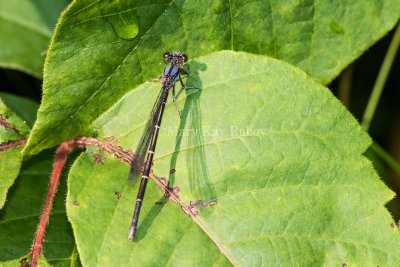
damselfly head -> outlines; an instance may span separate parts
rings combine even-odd
[[[163,55],[163,59],[166,61],[171,62],[175,64],[182,64],[187,62],[188,60],[188,59],[187,55],[183,54],[179,52],[165,52]]]
[[[166,61],[171,61],[173,56],[172,55],[170,52],[165,52],[163,55],[163,59]]]
[[[183,63],[185,63],[189,60],[188,59],[187,55],[183,54],[180,55],[180,56]]]

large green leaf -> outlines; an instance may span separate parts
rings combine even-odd
[[[54,26],[61,12],[70,0],[45,1],[47,0],[20,0],[16,1],[0,0],[0,66],[2,67],[18,69],[26,72],[38,77],[42,75],[44,56],[48,47]]]
[[[154,173],[169,178],[171,185],[180,187],[179,197],[187,204],[197,200],[217,200],[217,205],[200,209],[196,224],[176,204],[169,202],[163,206],[154,205],[162,196],[154,182],[149,182],[135,242],[128,242],[127,235],[138,186],[133,187],[127,182],[128,165],[110,157],[98,164],[93,156],[97,150],[91,149],[74,163],[69,176],[69,188],[67,200],[67,213],[73,227],[83,266],[222,266],[226,265],[249,266],[345,266],[400,266],[400,236],[392,218],[384,206],[394,195],[380,180],[369,161],[362,154],[370,144],[370,139],[354,119],[328,89],[315,82],[303,72],[286,63],[270,58],[234,52],[220,52],[189,64],[194,79],[188,78],[188,84],[200,88],[188,90],[177,98],[183,117],[181,121],[173,103],[167,104],[155,156]],[[136,147],[159,88],[157,84],[146,83],[129,92],[90,127],[102,138],[113,136],[124,149]],[[175,173],[170,175],[170,169],[175,169]]]
[[[336,76],[352,61],[394,26],[400,15],[400,7],[398,0],[313,1],[230,1],[226,0],[190,1],[173,1],[89,0],[75,0],[61,18],[50,47],[44,71],[44,95],[37,121],[27,147],[24,153],[35,153],[82,133],[88,133],[88,126],[127,92],[144,81],[153,78],[161,72],[159,63],[163,52],[174,50],[184,51],[193,58],[223,49],[241,50],[276,57],[297,65],[323,83],[329,82]]]
[[[128,228],[133,210],[134,198],[137,189],[127,185],[127,166],[114,160],[105,160],[103,165],[95,165],[93,158],[84,154],[74,165],[69,176],[69,192],[67,198],[67,213],[73,227],[76,240],[83,266],[164,266],[170,264],[178,266],[213,266],[230,265],[229,263],[207,236],[182,213],[180,208],[170,203],[164,206],[154,205],[155,201],[162,199],[158,189],[152,184],[148,190],[146,198],[147,205],[142,209],[142,216],[147,220],[140,224],[140,231],[137,236],[138,242],[128,242]],[[118,200],[118,193],[122,194]]]
[[[1,263],[0,266],[4,265],[6,261],[13,266],[17,265],[18,260],[13,260],[23,257],[29,253],[35,233],[48,184],[52,165],[54,157],[52,151],[46,151],[30,159],[24,163],[21,173],[8,194],[8,200],[3,210],[0,211],[0,259]],[[72,266],[79,261],[71,228],[66,217],[65,208],[66,179],[63,179],[54,205],[46,239],[44,249],[44,254],[48,262],[55,266]]]
[[[22,152],[22,146],[16,146],[9,149],[2,151],[0,148],[0,208],[2,208],[5,202],[6,198],[7,191],[14,181],[18,174],[22,159],[21,150]],[[28,126],[0,100],[0,145],[7,145],[9,142],[21,140],[25,139],[27,137],[30,130]]]

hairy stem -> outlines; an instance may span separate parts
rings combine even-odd
[[[43,254],[43,245],[48,223],[54,200],[59,184],[61,175],[69,153],[76,146],[85,147],[89,145],[97,146],[99,149],[113,155],[120,160],[130,164],[132,163],[134,156],[131,151],[125,151],[114,143],[110,143],[102,142],[94,138],[80,136],[73,140],[67,141],[60,145],[56,153],[56,157],[46,197],[37,229],[33,246],[31,252],[31,267],[37,267],[38,257]],[[204,230],[209,234],[211,234],[206,227],[197,217],[198,211],[197,206],[211,206],[216,204],[216,201],[204,201],[200,200],[186,205],[179,197],[179,189],[169,187],[168,182],[163,178],[158,177],[151,172],[150,177],[158,186],[160,190],[164,195],[166,199],[172,201],[181,207],[184,212],[189,216]],[[219,244],[215,238],[211,235],[211,237],[225,254],[228,255]],[[229,259],[233,262],[233,258]]]
[[[14,126],[14,125],[8,122],[7,121],[5,117],[4,118],[2,114],[0,114],[0,126],[1,126],[7,130],[9,130],[13,131],[21,137],[23,138],[24,137],[22,133],[17,129]]]
[[[69,153],[75,145],[75,141],[67,141],[59,146],[56,153],[56,157],[51,176],[47,193],[44,205],[41,214],[40,220],[37,229],[31,253],[32,258],[31,263],[31,267],[37,267],[38,257],[43,254],[43,245],[48,223],[52,208],[55,196],[57,192],[62,172]]]
[[[6,151],[6,150],[18,147],[25,146],[25,145],[27,141],[25,140],[19,140],[15,141],[11,141],[0,143],[0,152],[2,151]]]

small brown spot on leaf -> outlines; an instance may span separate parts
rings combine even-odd
[[[106,156],[98,154],[95,154],[94,157],[95,158],[95,162],[96,164],[100,164],[102,165],[104,164],[102,160],[106,158]]]
[[[394,223],[391,223],[390,226],[392,228],[396,227],[395,226]]]
[[[170,175],[174,174],[176,171],[175,169],[171,169],[170,171]]]
[[[180,192],[180,188],[178,187],[173,187],[172,189],[174,194],[178,194]]]
[[[115,192],[115,194],[117,198],[118,201],[121,197],[122,195],[122,193],[120,192]]]
[[[27,258],[22,258],[19,262],[22,264],[19,266],[24,267],[29,267],[30,265],[30,264],[27,260]]]
[[[342,263],[342,267],[347,267],[349,266],[345,263]]]
[[[217,204],[217,201],[215,200],[211,200],[207,203],[209,203],[209,206],[213,206]]]
[[[121,138],[116,138],[118,139],[114,139],[111,143],[111,144],[115,145],[119,145],[118,144],[121,140]]]
[[[105,136],[104,141],[106,141],[110,142],[114,140],[114,136],[108,136],[110,137],[106,137]]]
[[[205,201],[201,200],[197,200],[196,202],[191,201],[190,205],[201,206],[205,207],[209,206],[213,206],[217,204],[218,203],[214,200]]]
[[[164,198],[160,200],[155,202],[156,205],[164,205],[165,204],[167,200]]]
[[[168,186],[168,180],[163,177],[161,178],[159,178],[159,180],[163,185]]]
[[[75,206],[79,206],[80,204],[78,201],[74,201],[73,204]]]
[[[188,205],[189,210],[192,215],[197,216],[198,214],[198,210],[197,206],[194,204],[195,203],[191,201],[189,207]]]
[[[128,156],[133,157],[134,157],[134,153],[130,150],[129,150],[125,152]]]

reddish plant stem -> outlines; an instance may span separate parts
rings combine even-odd
[[[59,146],[56,153],[56,157],[43,209],[41,215],[30,256],[32,257],[31,263],[31,267],[37,267],[38,257],[43,254],[43,245],[48,223],[54,200],[59,184],[61,175],[69,153],[76,146],[85,147],[89,145],[95,145],[101,150],[113,155],[119,159],[130,164],[134,158],[132,151],[125,151],[114,143],[104,143],[94,138],[81,136],[65,142]],[[167,180],[163,178],[158,177],[151,172],[150,178],[156,182],[166,199],[174,202],[180,206],[185,213],[201,226],[202,225],[197,218],[198,211],[197,206],[202,205],[202,206],[215,205],[216,201],[202,201],[192,202],[188,205],[182,202],[179,196],[179,189],[169,187]],[[18,145],[25,145],[26,141],[22,143]]]
[[[156,176],[151,170],[150,178],[156,183],[166,199],[170,200],[178,204],[187,215],[193,218],[197,216],[198,212],[197,206],[200,205],[205,206],[210,205],[214,205],[217,203],[214,201],[201,201],[194,202],[189,205],[187,205],[180,200],[178,188],[173,188],[169,187],[167,180],[163,178]],[[134,156],[131,151],[124,151],[121,147],[114,144],[105,143],[93,138],[80,136],[74,139],[77,145],[81,146],[94,145],[98,147],[101,150],[113,155],[117,158],[121,160],[130,164],[132,163]]]
[[[123,148],[112,143],[108,143],[102,142],[94,138],[81,136],[74,139],[77,145],[85,147],[89,145],[94,145],[98,147],[101,150],[113,155],[117,158],[130,164],[131,164],[134,158],[133,152],[129,151],[124,151]]]
[[[11,130],[18,134],[21,137],[23,137],[23,134],[11,124],[12,123],[7,122],[6,118],[1,114],[0,115],[0,126],[1,126],[7,130]]]
[[[0,152],[3,151],[7,151],[5,150],[11,149],[16,147],[25,146],[25,145],[27,141],[25,140],[18,140],[16,141],[11,141],[0,143]]]
[[[69,153],[75,145],[75,141],[67,141],[59,146],[56,152],[56,157],[51,176],[47,193],[45,201],[36,233],[35,238],[31,252],[32,259],[31,264],[32,267],[37,267],[38,257],[42,255],[43,251],[43,245],[47,227],[53,204],[54,200],[59,184],[61,175]]]

